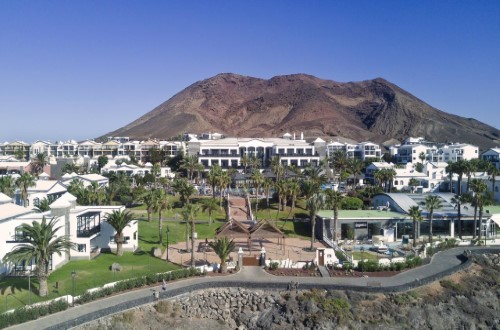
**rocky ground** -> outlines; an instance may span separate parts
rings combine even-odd
[[[79,329],[213,329],[384,329],[500,329],[500,253],[490,255],[475,256],[473,265],[465,270],[416,290],[394,294],[376,294],[348,291],[294,291],[274,292],[252,291],[241,289],[208,290],[195,293],[169,301],[162,301],[88,324]]]

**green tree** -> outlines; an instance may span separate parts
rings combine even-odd
[[[194,172],[197,170],[198,166],[198,158],[195,156],[188,156],[181,161],[181,167],[179,168],[186,170],[189,181],[192,182]]]
[[[255,217],[257,218],[258,207],[259,199],[259,191],[262,184],[263,184],[264,178],[262,174],[259,169],[254,169],[252,173],[251,177],[255,191]]]
[[[425,208],[427,209],[429,218],[429,241],[432,247],[433,235],[433,217],[434,211],[442,207],[442,203],[440,199],[437,195],[427,195],[423,203]]]
[[[217,238],[214,242],[210,242],[209,244],[220,259],[221,260],[219,272],[224,273],[227,271],[227,265],[226,261],[230,254],[234,249],[235,248],[235,244],[233,240],[229,240],[227,237],[223,237],[218,239]]]
[[[477,218],[478,210],[480,203],[481,194],[487,190],[487,186],[485,182],[482,180],[475,178],[471,180],[470,184],[470,188],[472,192],[470,199],[472,204],[474,207],[474,231],[473,238],[476,238],[477,234],[477,227],[478,229]]]
[[[219,205],[216,199],[214,198],[207,198],[202,201],[202,208],[203,212],[208,212],[209,218],[209,225],[212,224],[212,213],[218,209],[219,209]]]
[[[40,212],[45,212],[50,210],[50,204],[48,199],[46,198],[42,198],[44,199],[40,200],[38,206],[36,207],[39,213]]]
[[[6,175],[2,177],[0,177],[0,192],[8,196],[8,197],[12,197],[13,196],[16,189],[16,184],[14,179],[10,175]]]
[[[266,195],[266,207],[269,208],[269,199],[271,188],[273,187],[273,183],[272,179],[268,178],[265,178],[263,182],[262,186]]]
[[[316,217],[317,213],[320,209],[324,208],[325,202],[325,198],[324,194],[320,193],[315,193],[307,200],[306,204],[309,211],[310,220],[311,222],[311,244],[310,248],[312,252],[314,247],[315,237],[315,231]]]
[[[36,184],[36,178],[29,173],[25,172],[16,180],[16,184],[19,189],[20,189],[24,207],[27,207],[28,190],[30,187],[34,187]]]
[[[326,204],[332,211],[333,209],[333,215],[334,221],[332,237],[334,238],[334,241],[338,241],[340,238],[340,231],[338,227],[338,222],[339,210],[341,206],[344,199],[344,196],[339,192],[332,189],[327,189],[326,192]]]
[[[100,173],[102,168],[108,163],[108,158],[109,157],[102,155],[98,157],[97,162],[97,168],[99,173]]]
[[[211,168],[207,174],[207,183],[211,186],[212,190],[212,195],[215,199],[216,188],[219,184],[219,182],[223,172],[221,168],[218,164],[214,164]]]
[[[113,210],[111,214],[107,214],[104,219],[107,223],[115,229],[116,233],[114,236],[115,241],[117,245],[117,249],[116,252],[117,256],[122,256],[123,252],[122,248],[124,240],[123,230],[133,221],[133,215],[129,211],[123,210]]]
[[[195,238],[194,240],[195,230],[195,218],[196,218],[201,207],[197,204],[188,204],[183,207],[181,214],[183,219],[186,223],[186,250],[191,252],[191,266],[194,267],[195,265],[194,250]],[[188,234],[189,236],[188,224],[191,228],[191,248],[189,248],[189,239]]]
[[[154,192],[154,199],[153,208],[154,212],[158,212],[158,220],[159,240],[159,244],[162,245],[163,243],[163,225],[162,212],[165,210],[171,209],[171,203],[169,198],[165,191],[161,189],[156,189]]]
[[[3,261],[5,263],[9,262],[14,263],[28,263],[32,261],[36,262],[35,274],[39,281],[39,295],[43,297],[48,295],[47,279],[49,275],[49,264],[53,254],[61,254],[75,248],[75,244],[71,242],[66,235],[56,235],[61,227],[55,227],[58,221],[55,217],[49,221],[43,216],[41,223],[33,220],[32,224],[22,224],[20,229],[25,240],[20,244],[16,245],[13,250],[9,252],[4,256]]]
[[[490,163],[488,163],[487,168],[487,173],[489,176],[492,183],[492,187],[491,191],[494,195],[495,193],[496,177],[500,175],[500,169],[496,167],[496,164]]]
[[[467,194],[463,194],[461,195],[455,194],[453,198],[452,197],[451,202],[457,210],[458,224],[458,231],[460,239],[462,239],[463,230],[462,230],[461,209],[463,204],[469,201],[469,195]]]
[[[416,178],[411,178],[409,181],[409,185],[411,189],[411,192],[414,193],[416,188],[420,183]]]
[[[420,222],[423,220],[420,208],[417,206],[411,206],[408,212],[413,221],[413,247],[416,247],[416,240],[418,235],[417,226],[417,221]]]
[[[49,164],[48,163],[48,157],[47,153],[43,152],[45,153],[38,153],[31,161],[32,172],[33,174],[38,175],[43,172],[44,167]]]
[[[147,213],[147,216],[148,222],[151,222],[151,215],[154,209],[154,206],[156,201],[155,190],[147,190],[144,195],[142,195],[141,201],[145,204]]]
[[[176,178],[173,183],[172,186],[173,190],[180,195],[180,200],[183,207],[186,203],[190,203],[190,199],[192,195],[196,192],[196,188],[191,184],[190,184],[186,178]]]
[[[364,163],[360,159],[354,158],[352,158],[348,160],[348,169],[350,173],[354,176],[354,188],[353,186],[354,190],[358,184],[358,179],[360,174],[361,175],[362,174],[365,167]]]

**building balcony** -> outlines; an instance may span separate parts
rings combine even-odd
[[[78,230],[77,233],[77,237],[81,238],[84,237],[90,237],[100,232],[101,228],[101,226],[100,225],[93,227],[94,228]]]

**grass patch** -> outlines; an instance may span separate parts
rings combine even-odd
[[[37,295],[39,285],[36,277],[31,277],[31,299],[32,303],[53,299],[62,296],[67,295],[72,293],[72,281],[71,272],[76,271],[75,284],[75,291],[76,295],[82,294],[85,290],[103,285],[107,283],[156,272],[164,272],[180,268],[177,266],[153,257],[145,253],[137,253],[125,252],[122,257],[117,257],[115,254],[107,253],[102,254],[94,260],[84,260],[72,261],[56,270],[49,277],[48,282],[49,296],[42,298]],[[0,301],[4,302],[0,306],[0,313],[6,310],[6,300],[8,310],[24,306],[29,304],[28,277],[7,277],[0,280]],[[118,262],[124,269],[120,272],[111,272],[109,268],[113,262]]]
[[[363,257],[366,260],[378,260],[378,259],[377,255],[375,255],[369,252],[365,251],[365,252],[354,251],[350,253],[355,260],[362,260]]]

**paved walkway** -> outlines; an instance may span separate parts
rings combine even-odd
[[[413,283],[436,275],[444,271],[450,270],[462,264],[460,257],[464,251],[463,247],[436,253],[428,265],[406,271],[392,277],[331,277],[327,278],[317,277],[290,277],[274,276],[269,274],[259,267],[250,267],[246,266],[237,274],[222,276],[194,278],[168,283],[166,292],[161,292],[161,298],[167,298],[171,296],[193,292],[201,288],[201,284],[213,287],[227,287],[242,286],[251,287],[252,285],[283,290],[290,281],[298,281],[301,287],[307,287],[316,286],[331,289],[349,289],[345,287],[359,290],[361,287],[376,286],[382,291],[404,284]],[[161,285],[140,289],[109,297],[71,308],[66,311],[50,315],[37,320],[11,327],[11,329],[25,329],[68,328],[68,322],[75,325],[85,323],[91,315],[101,317],[135,307],[138,301],[143,304],[153,303],[153,290],[161,290]],[[490,247],[500,252],[500,246]],[[470,250],[478,250],[483,249],[471,247]]]

